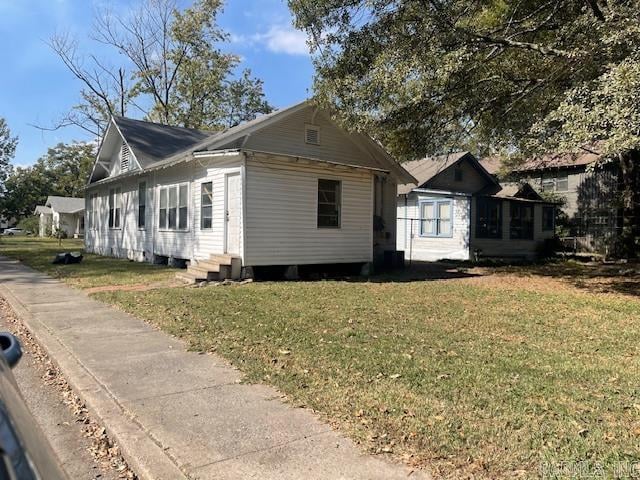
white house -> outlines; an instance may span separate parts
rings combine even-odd
[[[67,236],[77,238],[81,237],[84,233],[84,207],[85,203],[84,198],[65,197],[57,196],[49,196],[44,206],[38,206],[35,208],[34,215],[38,215],[40,219],[39,224],[39,236],[43,237],[49,234],[54,234],[57,232],[65,232]]]
[[[555,204],[544,201],[528,184],[502,186],[469,152],[460,152],[437,157],[431,157],[402,164],[415,177],[418,182],[399,186],[397,202],[397,248],[405,252],[405,258],[410,260],[431,261],[444,259],[467,260],[476,257],[515,257],[532,258],[536,256],[546,240],[554,237],[555,219]]]
[[[289,266],[289,272],[295,274],[297,266],[346,263],[368,264],[383,256],[385,250],[395,250],[395,200],[397,184],[415,180],[373,140],[365,135],[347,132],[337,126],[326,112],[305,102],[215,134],[118,117],[112,119],[102,142],[86,191],[87,230],[85,236],[86,249],[95,253],[151,262],[189,262],[188,280],[216,277],[221,272],[237,276],[240,265],[247,275],[258,266]]]

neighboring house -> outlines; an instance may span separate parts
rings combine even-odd
[[[537,255],[546,240],[554,236],[555,204],[544,201],[528,184],[513,185],[503,188],[493,176],[469,152],[460,152],[443,156],[427,158],[402,164],[417,179],[417,183],[401,185],[398,190],[397,210],[398,250],[404,250],[407,260],[432,261],[443,259],[467,260],[476,257],[516,257],[531,258]]]
[[[502,174],[501,159],[492,157],[479,161],[489,172],[500,176],[503,182],[528,182],[545,197],[551,197],[563,202],[561,209],[563,215],[559,216],[558,233],[579,250],[609,252],[613,246],[613,241],[620,232],[621,222],[618,193],[619,183],[617,163],[611,162],[599,168],[592,168],[599,157],[596,153],[583,152],[574,154],[554,154],[537,159],[527,160],[511,171]]]
[[[84,208],[85,202],[84,198],[49,196],[44,206],[37,206],[33,214],[39,216],[39,236],[43,237],[52,234],[59,232],[65,232],[67,236],[77,238],[84,236]]]
[[[218,133],[174,127],[119,117],[112,119],[104,137],[86,191],[87,230],[85,237],[86,249],[97,254],[123,257],[138,261],[178,264],[189,261],[188,280],[214,278],[222,268],[231,267],[237,277],[240,263],[248,276],[255,267],[288,266],[290,274],[295,275],[298,265],[353,263],[369,264],[395,248],[395,195],[397,184],[413,181],[412,177],[373,140],[365,135],[346,132],[331,121],[327,113],[305,102]]]

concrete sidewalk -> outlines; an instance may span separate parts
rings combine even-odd
[[[166,480],[183,478],[228,480],[251,479],[275,480],[314,479],[427,479],[429,475],[360,453],[352,442],[332,430],[307,410],[294,408],[282,402],[278,391],[267,386],[240,384],[241,374],[217,356],[187,352],[184,343],[131,316],[91,299],[81,292],[12,260],[0,256],[0,291],[66,376],[69,382],[103,423],[114,440],[118,442],[125,458],[142,479]]]

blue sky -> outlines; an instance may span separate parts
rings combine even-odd
[[[6,119],[13,133],[18,135],[20,139],[13,165],[29,165],[45,153],[48,147],[60,142],[92,139],[79,129],[69,128],[52,132],[44,132],[30,125],[51,125],[77,102],[80,86],[45,43],[56,32],[70,33],[80,40],[80,50],[95,52],[98,47],[87,38],[95,11],[105,5],[114,10],[130,8],[133,2],[108,0],[0,0],[0,63],[4,70],[0,75],[0,115]],[[242,56],[242,68],[249,67],[255,76],[263,79],[267,99],[277,107],[283,107],[305,99],[310,95],[313,70],[306,46],[304,33],[292,29],[291,16],[284,0],[226,0],[225,9],[218,22],[231,36],[231,43],[225,48]],[[114,55],[111,60],[114,65],[120,61]]]

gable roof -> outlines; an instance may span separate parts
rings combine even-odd
[[[197,154],[206,154],[207,152],[238,151],[242,150],[242,140],[253,132],[263,128],[301,109],[312,105],[309,101],[303,101],[293,106],[262,115],[255,119],[219,132],[210,132],[166,125],[121,117],[113,117],[112,122],[134,153],[142,171],[170,166],[192,159]],[[416,180],[373,139],[366,135],[356,133],[355,137],[370,144],[371,148],[383,161],[385,169],[381,169],[381,164],[374,158],[367,158],[357,164],[351,166],[393,172],[401,181],[408,182]],[[93,172],[89,183],[96,183],[102,180],[109,180],[117,177],[109,177],[92,182]],[[333,163],[327,160],[316,159],[328,163]],[[141,172],[133,171],[132,176]]]
[[[69,197],[53,196],[48,196],[46,203],[46,207],[50,207],[50,209],[59,213],[76,213],[85,209],[85,202],[84,198]]]
[[[517,183],[509,183],[501,184],[502,189],[493,196],[503,198],[515,198],[539,201],[544,201],[544,200],[529,183]]]
[[[535,158],[527,159],[524,162],[512,170],[515,172],[522,172],[543,171],[549,169],[567,168],[584,166],[589,165],[595,162],[601,157],[598,153],[584,151],[575,153],[554,153]],[[492,174],[498,174],[502,166],[502,157],[497,156],[482,158],[480,162],[486,170]]]
[[[51,208],[46,206],[41,205],[37,205],[39,206],[36,206],[34,211],[34,215],[43,214],[51,214],[52,212]]]
[[[170,126],[157,123],[117,116],[112,119],[129,146],[132,150],[142,170],[172,155],[188,149],[204,140],[214,137],[220,133],[209,132],[193,129]]]
[[[453,167],[464,159],[468,159],[485,178],[492,184],[498,185],[497,180],[480,164],[475,156],[469,152],[465,151],[461,151],[437,156],[429,157],[404,163],[402,165],[410,174],[416,178],[417,184],[407,184],[398,186],[398,194],[406,194],[417,188],[421,187],[430,180],[449,168]]]

